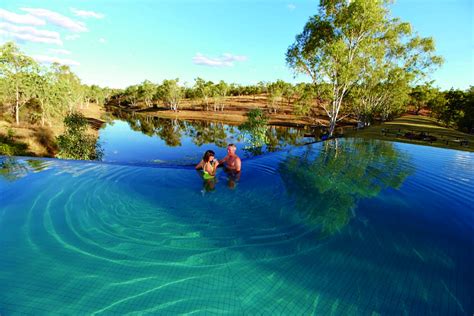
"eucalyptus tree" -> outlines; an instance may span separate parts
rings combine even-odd
[[[294,106],[294,111],[297,115],[314,117],[316,115],[313,113],[316,109],[316,104],[314,101],[316,97],[316,92],[314,88],[311,84],[299,83],[294,88],[296,99]]]
[[[87,96],[89,101],[93,101],[95,103],[99,106],[103,106],[108,98],[112,93],[111,89],[106,88],[102,88],[96,85],[91,85],[88,89],[88,96]]]
[[[3,114],[5,111],[5,105],[8,105],[8,101],[7,86],[8,82],[7,79],[1,76],[0,77],[0,114]]]
[[[40,107],[41,124],[43,127],[47,121],[51,125],[52,118],[64,116],[66,111],[65,100],[65,93],[61,89],[56,73],[47,68],[43,68],[41,72],[34,77],[35,92],[34,96]]]
[[[127,101],[134,107],[138,106],[139,98],[139,89],[137,85],[133,85],[128,87],[127,87],[124,92],[125,97],[126,101]]]
[[[276,82],[272,83],[267,86],[268,96],[268,107],[269,105],[271,112],[272,110],[275,114],[277,112],[278,106],[281,102],[283,98],[283,95],[285,87],[285,83],[281,80],[277,80]]]
[[[259,88],[259,93],[266,93],[268,92],[267,87],[268,89],[268,83],[264,81],[259,81],[257,84],[258,90]]]
[[[33,97],[35,87],[33,74],[37,73],[38,69],[37,63],[31,58],[22,53],[13,42],[8,42],[0,47],[0,75],[4,80],[4,100],[11,104],[17,126],[20,122],[19,113],[22,106],[23,106]]]
[[[178,110],[179,104],[184,95],[183,88],[178,85],[179,79],[172,80],[164,80],[161,85],[158,89],[158,95],[161,100],[168,106],[169,106],[171,110],[176,111]]]
[[[283,82],[282,91],[282,96],[286,99],[288,107],[289,106],[290,106],[292,100],[295,93],[295,89],[293,85],[291,83]]]
[[[257,95],[259,95],[261,92],[260,87],[257,85],[250,85],[249,87],[248,85],[249,94],[252,95],[253,95],[253,99],[255,102]]]
[[[152,107],[153,105],[153,99],[156,93],[157,89],[156,85],[150,81],[148,80],[143,81],[138,87],[138,91],[137,91],[139,99],[144,102],[147,107]]]
[[[369,72],[364,80],[359,84],[353,87],[349,95],[350,106],[349,107],[359,121],[365,126],[369,125],[375,115],[379,115],[382,120],[386,120],[390,117],[401,113],[405,111],[408,100],[408,94],[410,90],[408,74],[402,69],[397,67],[387,72],[386,75],[379,76],[376,71]],[[379,68],[379,74],[386,72],[389,66]]]
[[[209,104],[211,97],[212,99],[213,91],[213,82],[211,81],[206,81],[203,79],[199,77],[195,79],[195,83],[194,88],[196,89],[197,93],[197,94],[202,100],[206,110],[207,112],[209,109]]]
[[[439,103],[435,107],[433,103],[432,109],[435,114],[438,121],[449,127],[459,127],[466,132],[472,132],[472,127],[474,119],[473,114],[474,114],[473,110],[474,106],[472,94],[472,88],[466,92],[458,89],[451,89],[443,93],[443,99],[439,95],[437,99]]]
[[[82,108],[86,99],[87,92],[87,88],[81,84],[80,79],[72,71],[69,66],[55,63],[56,64],[52,64],[52,70],[57,78],[57,87],[58,93],[62,94],[63,97],[67,106],[67,112],[71,114],[79,108]]]
[[[433,82],[428,82],[423,84],[414,86],[410,94],[410,101],[411,105],[415,108],[415,114],[418,115],[420,110],[424,107],[428,106],[431,99],[435,97],[436,93],[435,89],[431,86]]]
[[[367,125],[376,113],[384,120],[390,116],[406,110],[406,105],[410,98],[411,85],[425,80],[432,69],[442,63],[442,58],[434,54],[435,49],[433,40],[429,38],[421,38],[412,34],[412,29],[408,23],[403,23],[396,19],[392,19],[383,28],[383,37],[376,42],[368,42],[367,45],[371,45],[371,57],[364,60],[359,82],[353,88],[351,92],[353,96],[355,113]],[[418,86],[411,98],[416,108],[416,114],[424,106],[426,106],[431,94],[431,83],[428,82]]]
[[[329,98],[329,103],[322,103],[323,107],[329,118],[329,133],[332,135],[338,121],[342,119],[341,115],[345,99],[352,88],[363,83],[372,71],[377,72],[387,63],[392,62],[394,67],[399,64],[401,70],[410,73],[415,77],[420,77],[431,64],[440,62],[440,58],[430,55],[434,50],[433,41],[429,38],[411,37],[412,32],[408,23],[402,23],[397,19],[390,18],[388,6],[391,0],[328,0],[320,2],[319,13],[310,18],[301,34],[297,35],[295,43],[290,46],[286,55],[287,64],[297,72],[307,74],[316,86],[325,83],[330,83]],[[371,83],[369,89],[385,81]],[[367,67],[375,62],[375,68]],[[379,54],[384,56],[378,59]]]
[[[213,86],[214,109],[214,111],[215,111],[219,109],[222,111],[224,110],[225,102],[225,98],[226,98],[228,94],[230,89],[229,85],[222,80],[219,83]]]

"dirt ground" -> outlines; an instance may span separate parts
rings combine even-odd
[[[264,94],[254,96],[236,96],[226,97],[223,103],[223,109],[215,107],[211,100],[207,106],[200,100],[195,100],[185,99],[180,103],[178,111],[172,111],[162,105],[158,104],[153,107],[147,108],[143,108],[142,104],[140,108],[134,109],[138,112],[162,118],[170,118],[192,120],[217,121],[229,124],[240,124],[246,121],[248,112],[253,109],[260,109],[269,117],[269,124],[273,125],[294,126],[305,126],[310,125],[315,126],[328,125],[327,117],[322,109],[316,113],[311,114],[312,119],[294,114],[294,106],[285,99],[275,105],[276,110],[270,107],[266,96]],[[117,102],[110,104],[117,106]]]

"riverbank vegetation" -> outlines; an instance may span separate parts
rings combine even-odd
[[[56,64],[56,63],[46,66],[39,64],[32,58],[26,55],[11,41],[0,47],[0,155],[21,155],[54,157],[58,152],[58,136],[64,132],[65,128],[63,123],[66,118],[78,112],[88,115],[87,121],[91,127],[84,132],[96,140],[98,126],[101,116],[104,112],[103,107],[105,100],[113,91],[109,89],[84,85],[68,66]]]

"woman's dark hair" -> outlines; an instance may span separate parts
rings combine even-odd
[[[203,157],[203,161],[206,163],[209,162],[209,158],[212,156],[216,156],[215,155],[214,151],[211,150],[207,150],[204,155]]]

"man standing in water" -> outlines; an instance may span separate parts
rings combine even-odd
[[[233,189],[236,187],[237,183],[240,179],[241,171],[241,161],[239,157],[235,153],[237,147],[233,144],[229,144],[227,147],[227,155],[223,159],[219,161],[219,164],[225,164],[225,170],[228,176],[228,182],[227,184],[229,188]]]
[[[236,172],[234,173],[239,173],[241,170],[241,159],[235,154],[236,148],[237,147],[233,144],[229,144],[227,147],[227,154],[223,159],[219,161],[219,164],[225,164],[225,168],[229,171]]]

